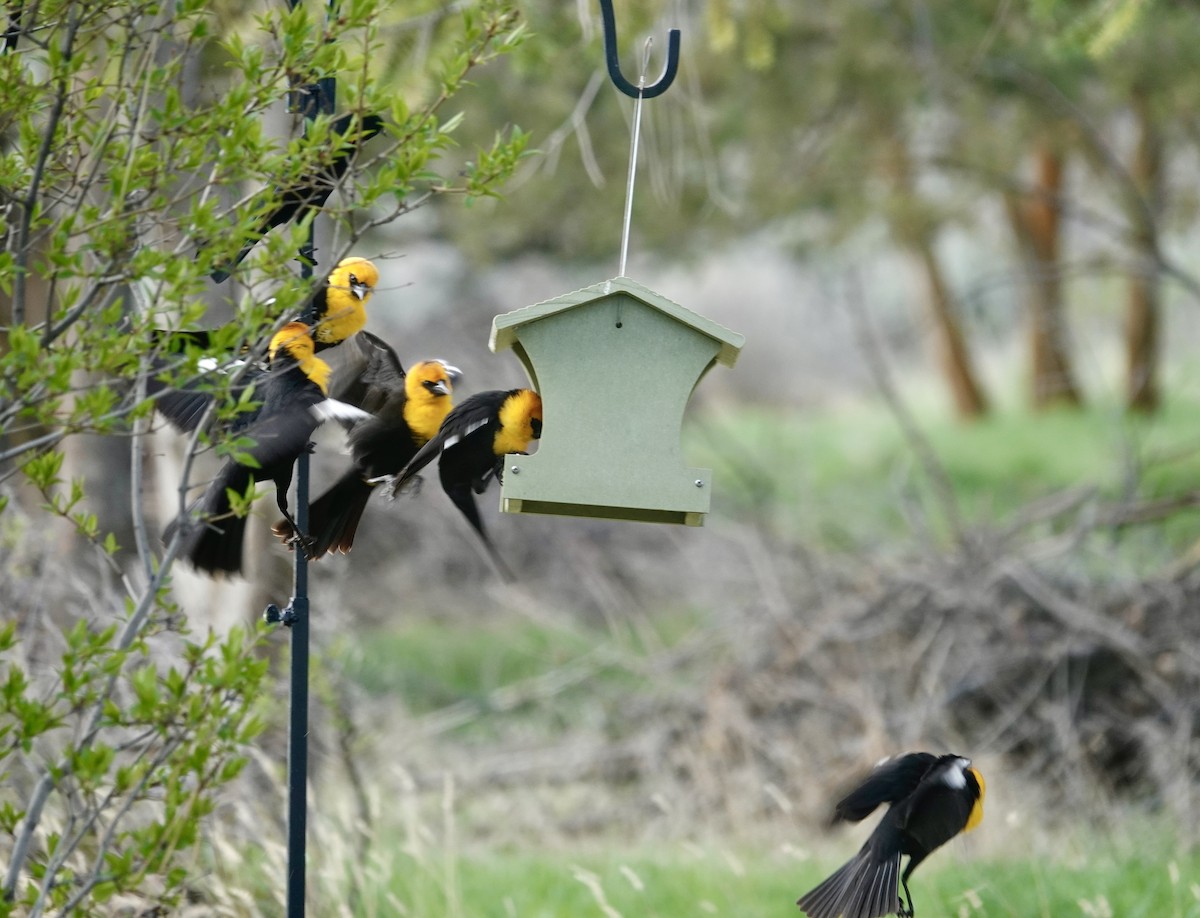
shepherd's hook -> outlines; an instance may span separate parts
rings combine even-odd
[[[603,21],[607,67],[611,80],[620,91],[633,98],[653,98],[665,92],[673,82],[678,68],[680,48],[680,31],[676,29],[669,29],[667,58],[664,68],[657,81],[649,86],[639,87],[627,80],[620,71],[615,18],[611,0],[599,0]]]

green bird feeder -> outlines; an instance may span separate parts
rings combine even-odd
[[[494,353],[512,347],[543,400],[544,424],[536,454],[505,457],[500,509],[507,511],[693,525],[701,525],[711,503],[712,472],[685,466],[680,442],[684,410],[699,380],[717,363],[733,367],[745,337],[697,314],[623,276],[495,317],[488,345]]]

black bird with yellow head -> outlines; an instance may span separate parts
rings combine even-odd
[[[982,821],[985,781],[967,757],[917,752],[890,759],[877,766],[863,783],[836,804],[834,820],[859,822],[884,803],[890,804],[888,811],[854,858],[796,902],[809,918],[879,918],[893,913],[910,918],[915,914],[907,882],[914,869],[933,851],[957,835],[974,828]],[[903,873],[899,873],[902,856],[910,858]],[[898,884],[903,887],[906,902],[899,901]]]

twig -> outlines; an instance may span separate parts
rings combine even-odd
[[[48,117],[41,146],[34,164],[29,190],[22,204],[22,214],[18,233],[16,257],[13,264],[12,321],[13,325],[24,325],[26,321],[26,287],[32,223],[43,178],[68,93],[69,73],[64,73],[58,87],[52,109]],[[80,19],[80,4],[72,4],[61,51],[63,68],[67,68],[72,58],[74,42]]]
[[[866,307],[860,277],[856,271],[850,270],[845,275],[846,295],[843,299],[853,319],[859,343],[866,356],[868,367],[880,392],[921,464],[933,487],[934,494],[960,548],[968,548],[965,527],[951,481],[944,467],[900,395],[890,373],[886,357]]]

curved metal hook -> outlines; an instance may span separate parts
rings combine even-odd
[[[680,32],[677,28],[669,30],[667,59],[662,72],[656,82],[648,86],[640,88],[626,79],[620,71],[615,19],[611,0],[599,0],[603,20],[606,58],[608,71],[612,81],[619,90],[630,97],[653,98],[665,92],[673,82],[678,68],[680,48]]]

